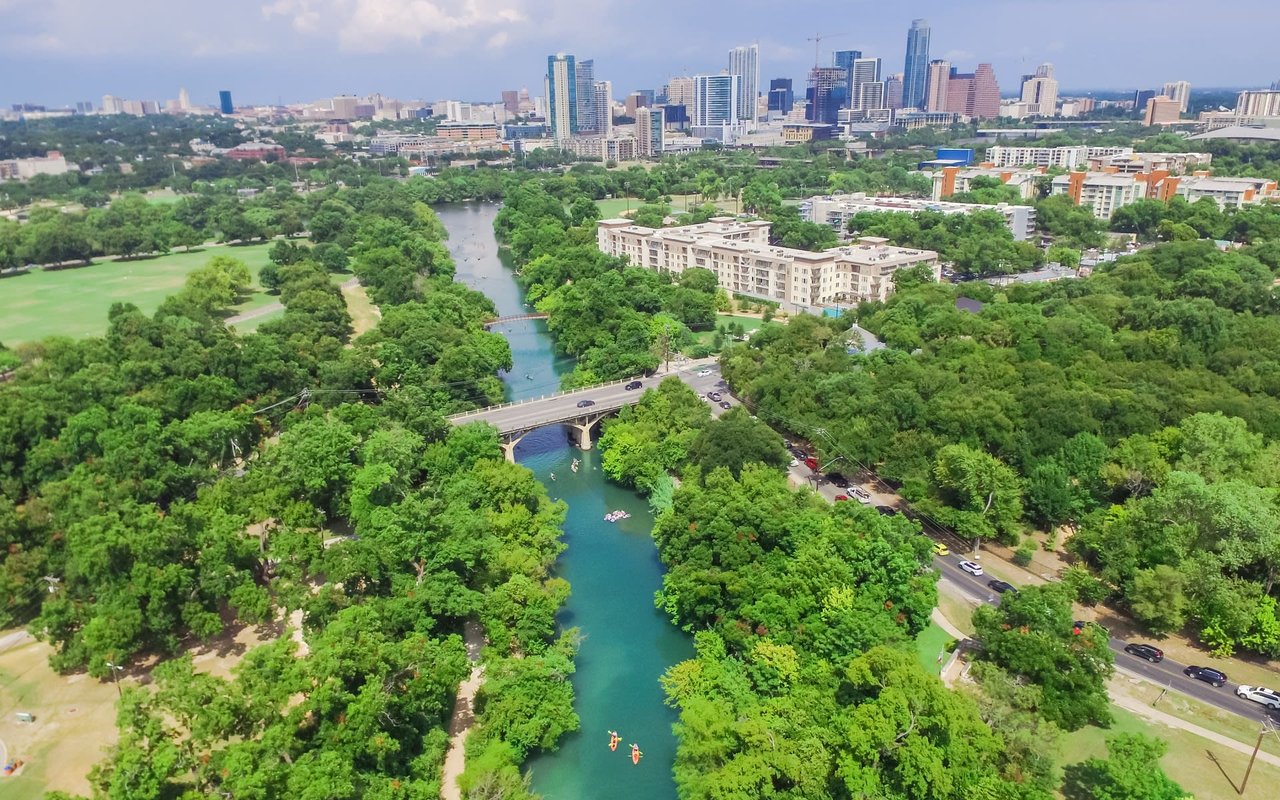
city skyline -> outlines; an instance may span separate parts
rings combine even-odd
[[[858,50],[891,66],[902,63],[911,19],[926,18],[931,29],[929,59],[945,59],[964,69],[991,62],[997,75],[1030,74],[1039,63],[1053,61],[1064,90],[1158,88],[1168,81],[1188,80],[1195,88],[1267,86],[1280,66],[1258,66],[1249,49],[1225,46],[1243,14],[1260,28],[1280,20],[1280,10],[1261,0],[1240,0],[1238,13],[1199,20],[1195,26],[1172,26],[1158,39],[1138,48],[1125,31],[1156,12],[1150,3],[1104,4],[1099,0],[1080,0],[1071,11],[1084,19],[1093,7],[1106,8],[1109,25],[1082,37],[1066,37],[1063,26],[1051,26],[1040,36],[1030,36],[1022,21],[1061,14],[1061,7],[1042,3],[987,2],[981,14],[932,0],[896,10],[861,10],[846,16],[802,14],[817,3],[794,2],[784,20],[761,0],[744,0],[730,16],[715,8],[659,1],[637,8],[605,0],[588,4],[572,0],[536,5],[529,0],[454,0],[420,4],[371,0],[228,0],[213,17],[181,2],[158,7],[135,0],[116,0],[95,4],[80,0],[0,0],[7,20],[0,47],[0,102],[70,103],[107,94],[162,99],[186,85],[195,104],[216,105],[218,89],[231,89],[239,103],[295,102],[319,96],[378,92],[411,98],[494,98],[511,86],[538,86],[547,54],[562,51],[594,55],[597,77],[610,80],[618,97],[638,88],[659,86],[673,75],[720,73],[731,48],[758,41],[761,85],[778,76],[802,80],[814,63],[813,35],[821,33],[820,66],[830,66],[835,50]],[[628,42],[650,31],[664,39],[662,49],[633,48]],[[1196,9],[1186,0],[1171,0],[1159,7],[1165,18]],[[1188,61],[1183,54],[1192,46],[1215,57]],[[683,23],[671,28],[674,13]]]

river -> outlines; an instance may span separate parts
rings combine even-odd
[[[570,582],[573,592],[559,618],[561,628],[578,627],[582,636],[573,683],[581,730],[562,739],[559,750],[533,758],[528,766],[535,790],[549,800],[581,800],[585,798],[664,800],[677,797],[672,774],[676,744],[671,728],[677,714],[665,705],[659,679],[667,667],[693,656],[692,641],[653,606],[664,572],[651,537],[653,517],[644,498],[604,479],[597,450],[583,452],[571,446],[563,426],[551,426],[530,433],[516,448],[516,458],[543,482],[551,496],[568,503],[564,540],[568,546],[557,563],[556,572]],[[492,228],[498,205],[471,203],[437,207],[436,211],[450,235],[448,245],[457,265],[456,279],[488,295],[502,317],[529,312],[511,266],[499,250]],[[572,360],[557,356],[544,320],[505,323],[493,330],[507,336],[515,365],[503,378],[511,401],[536,397],[557,389],[561,376],[572,369]],[[614,524],[603,522],[603,515],[614,509],[626,509],[632,517]],[[607,747],[609,729],[619,731],[623,744],[613,753]],[[645,756],[637,767],[630,762],[629,744],[637,743]],[[570,467],[574,458],[582,460],[576,473]]]

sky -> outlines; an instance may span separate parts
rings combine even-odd
[[[729,47],[758,41],[763,88],[771,77],[793,77],[798,88],[814,59],[814,34],[822,34],[819,61],[828,66],[834,49],[856,49],[883,59],[885,73],[902,72],[906,32],[913,18],[927,18],[932,28],[931,58],[945,58],[966,72],[982,61],[992,63],[1004,93],[1016,92],[1019,76],[1050,60],[1064,90],[1157,88],[1166,81],[1189,80],[1194,88],[1264,86],[1280,78],[1280,52],[1271,40],[1246,33],[1280,30],[1280,3],[1275,0],[915,0],[898,4],[855,0],[319,0],[0,0],[0,103],[30,102],[60,105],[111,95],[164,101],[187,87],[194,104],[216,104],[218,89],[230,89],[237,104],[304,101],[340,94],[382,94],[405,99],[497,100],[502,89],[526,87],[540,95],[547,54],[566,52],[595,60],[597,80],[612,80],[616,99],[637,88],[658,88],[671,76],[724,70]]]

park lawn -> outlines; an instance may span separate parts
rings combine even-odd
[[[1069,766],[1093,757],[1106,757],[1105,737],[1119,733],[1139,733],[1165,740],[1170,747],[1160,763],[1165,772],[1198,800],[1227,800],[1241,797],[1236,790],[1247,766],[1249,756],[1184,731],[1148,723],[1130,712],[1112,706],[1114,724],[1105,730],[1090,726],[1063,736],[1061,765]],[[1254,768],[1243,800],[1274,800],[1276,787],[1280,785],[1280,769],[1259,759]]]
[[[0,343],[10,346],[20,342],[35,341],[55,334],[78,338],[106,333],[109,307],[116,302],[131,302],[148,314],[152,314],[163,300],[181,288],[189,272],[203,265],[215,255],[225,255],[244,261],[253,275],[255,292],[235,310],[240,312],[262,307],[276,301],[257,282],[259,272],[268,261],[269,243],[241,246],[211,247],[156,257],[125,261],[98,261],[90,266],[49,271],[37,270],[0,279]]]
[[[609,198],[595,201],[600,210],[601,216],[606,219],[621,217],[628,208],[633,211],[640,206],[645,204],[642,199],[634,197],[629,198]],[[674,215],[678,215],[703,203],[702,198],[696,195],[672,195],[671,207]],[[718,208],[728,214],[734,214],[738,213],[735,202],[732,198],[719,198],[715,203]]]
[[[760,317],[743,316],[728,314],[716,314],[716,328],[723,328],[735,321],[741,323],[745,332],[754,333],[764,324]],[[695,332],[695,344],[710,344],[714,336],[715,329]]]
[[[920,632],[915,639],[917,656],[920,663],[928,673],[936,677],[940,676],[942,667],[947,658],[946,648],[955,639],[935,623],[930,621],[929,626]]]

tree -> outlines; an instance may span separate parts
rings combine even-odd
[[[1016,474],[999,460],[988,454],[961,444],[944,446],[939,452],[934,468],[934,476],[938,488],[954,498],[963,515],[955,519],[959,524],[958,531],[972,539],[976,550],[979,540],[998,534],[1009,535],[1013,533],[1022,514],[1022,489]]]
[[[692,444],[689,458],[706,473],[718,468],[726,468],[737,478],[745,464],[760,463],[773,468],[783,468],[790,458],[776,433],[764,423],[752,418],[743,407],[739,406],[729,410],[717,420],[710,423]]]
[[[1068,768],[1063,793],[1070,800],[1180,800],[1190,797],[1181,787],[1167,776],[1159,764],[1168,748],[1164,741],[1139,734],[1117,734],[1106,739],[1108,754],[1106,759],[1093,758]]]

